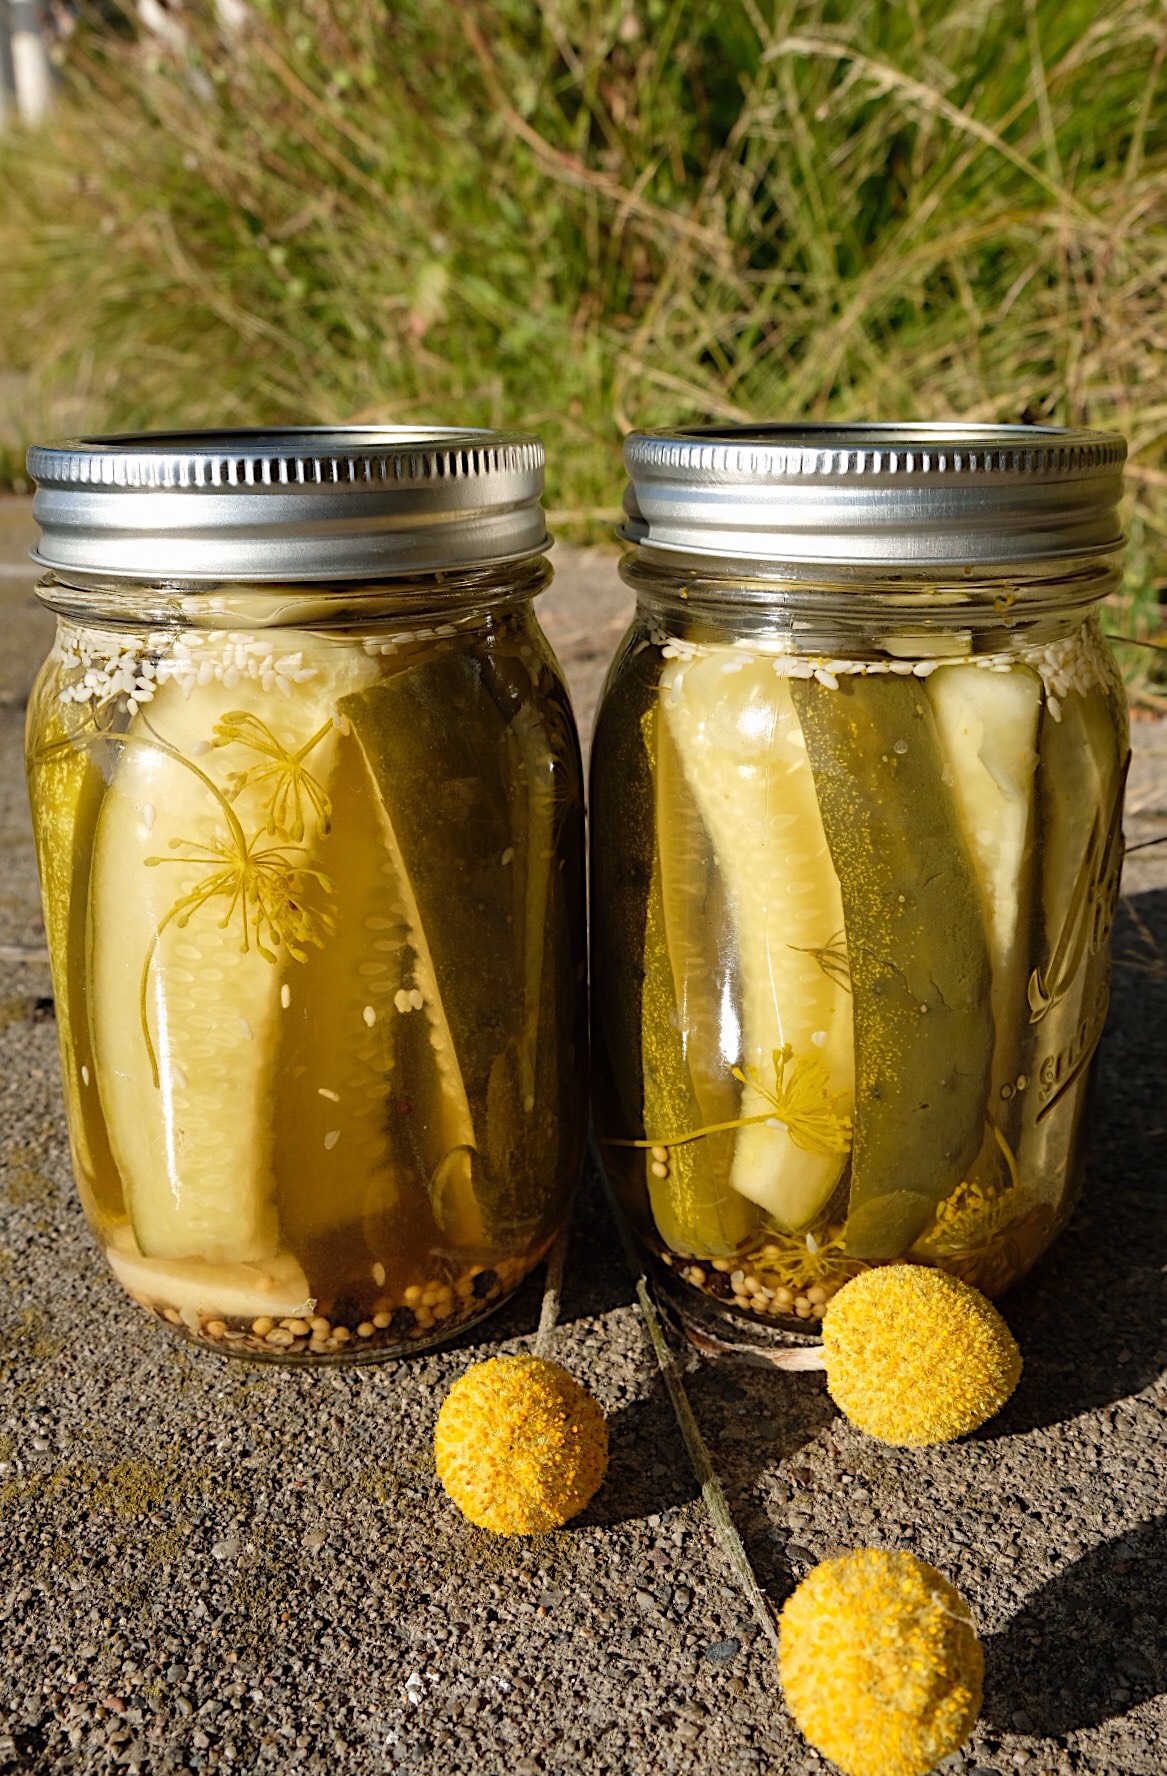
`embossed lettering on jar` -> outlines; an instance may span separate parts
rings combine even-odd
[[[636,617],[608,677],[592,762],[593,1040],[597,1123],[606,1166],[633,1224],[675,1283],[683,1310],[696,1320],[736,1312],[739,1327],[814,1322],[842,1283],[864,1266],[896,1259],[938,1265],[997,1296],[1023,1276],[1066,1219],[1081,1178],[1090,1069],[1107,1011],[1110,933],[1121,861],[1121,806],[1129,752],[1125,695],[1099,623],[1099,602],[1118,580],[1122,439],[1037,427],[728,428],[631,437],[623,574],[639,595]]]
[[[75,1169],[85,1209],[118,1279],[139,1302],[187,1336],[236,1353],[280,1359],[338,1360],[404,1351],[446,1336],[494,1308],[543,1255],[561,1223],[581,1159],[586,1110],[581,792],[578,747],[567,693],[531,603],[548,582],[539,441],[491,433],[386,430],[93,439],[32,451],[45,603],[58,613],[58,638],[29,704],[28,767]]]

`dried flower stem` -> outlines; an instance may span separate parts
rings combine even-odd
[[[789,1044],[772,1052],[776,1086],[772,1091],[763,1081],[756,1067],[731,1067],[730,1074],[742,1087],[751,1087],[771,1105],[767,1111],[707,1125],[676,1135],[657,1134],[645,1139],[607,1138],[607,1146],[647,1150],[656,1146],[677,1147],[722,1132],[758,1125],[786,1128],[792,1142],[805,1151],[825,1155],[849,1150],[851,1135],[851,1120],[837,1109],[842,1094],[832,1094],[826,1089],[827,1071],[821,1062],[811,1056],[797,1061]],[[787,1079],[787,1067],[794,1062]]]
[[[701,1487],[702,1497],[720,1545],[761,1630],[777,1655],[778,1635],[773,1612],[758,1583],[743,1542],[735,1526],[726,1496],[714,1469],[708,1448],[695,1418],[679,1370],[669,1346],[640,1261],[599,1160],[593,1148],[593,1160],[601,1176],[628,1265],[635,1279],[636,1295],[662,1377],[695,1474]]]
[[[570,1213],[548,1254],[544,1287],[539,1322],[533,1345],[534,1355],[547,1358],[558,1319],[566,1255],[569,1242],[571,1217]]]
[[[643,1272],[636,1279],[637,1298],[666,1388],[693,1467],[700,1484],[705,1505],[723,1550],[749,1604],[755,1619],[777,1654],[778,1636],[772,1611],[759,1585],[743,1543],[734,1523],[724,1491],[712,1465],[707,1446],[698,1426],[673,1355],[669,1348]]]

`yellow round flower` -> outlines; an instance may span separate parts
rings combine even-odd
[[[557,1528],[584,1508],[599,1487],[608,1465],[608,1436],[605,1416],[594,1398],[561,1366],[532,1356],[518,1355],[490,1359],[474,1366],[453,1385],[439,1412],[435,1434],[436,1469],[444,1488],[470,1522],[501,1535],[532,1534]]]
[[[1015,1389],[1023,1366],[1020,1352],[999,1312],[976,1290],[939,1270],[911,1265],[892,1265],[866,1271],[846,1284],[832,1299],[823,1320],[823,1347],[829,1393],[846,1416],[868,1434],[893,1445],[918,1446],[948,1441],[973,1430],[997,1413]]]
[[[848,1776],[922,1776],[966,1741],[976,1719],[982,1697],[983,1657],[966,1602],[939,1572],[909,1553],[860,1549],[818,1565],[789,1597],[780,1617],[779,1673],[787,1704],[804,1737]]]

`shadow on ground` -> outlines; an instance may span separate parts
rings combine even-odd
[[[700,1491],[663,1384],[658,1377],[648,1397],[608,1414],[609,1468],[602,1488],[578,1522],[582,1525],[611,1526],[677,1508],[696,1498]]]
[[[1053,1737],[1102,1723],[1167,1690],[1167,1627],[1163,1606],[1167,1591],[1167,1517],[1157,1517],[1090,1551],[1034,1595],[1003,1631],[986,1642],[985,1716],[994,1726]]]
[[[1016,1396],[977,1440],[989,1441],[1060,1422],[1135,1394],[1154,1382],[1167,1362],[1167,1191],[1164,1187],[1164,1154],[1167,1138],[1167,890],[1140,894],[1120,907],[1114,934],[1115,965],[1111,1010],[1099,1057],[1089,1164],[1084,1198],[1070,1225],[1035,1271],[1000,1305],[1025,1354],[1025,1369]]]

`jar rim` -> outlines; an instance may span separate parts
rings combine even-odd
[[[524,560],[551,546],[541,505],[544,475],[543,441],[534,434],[455,426],[325,426],[130,433],[69,439],[30,448],[27,468],[36,488],[32,513],[42,532],[32,558],[42,567],[66,574],[71,570],[133,580],[200,582],[310,582],[377,579]]]
[[[620,536],[652,555],[741,562],[920,567],[975,567],[1096,555],[1116,550],[1123,540],[1119,517],[1126,443],[1119,433],[1080,428],[948,422],[908,422],[872,424],[760,424],[701,426],[633,432],[625,442],[628,479]]]

